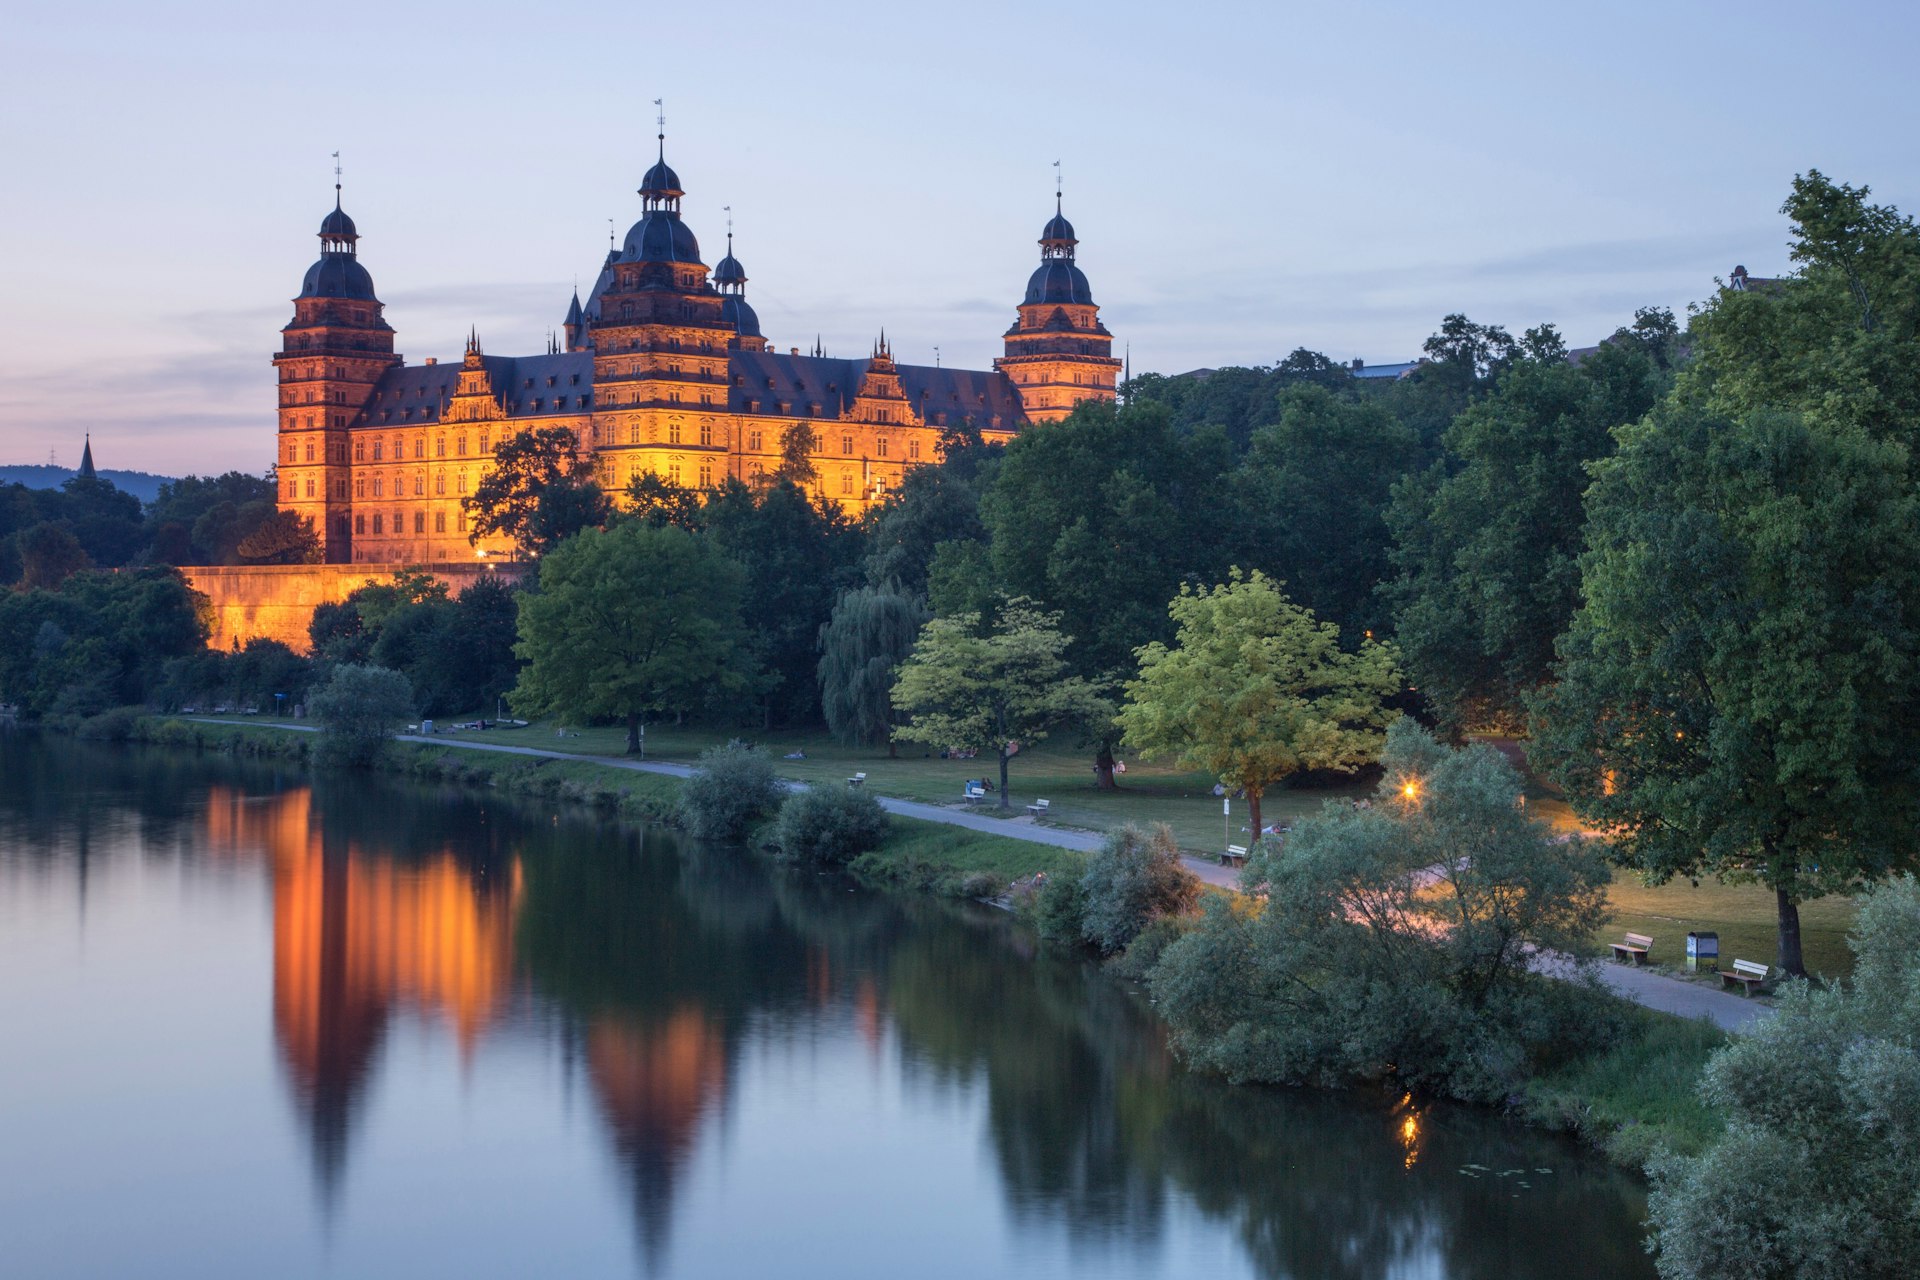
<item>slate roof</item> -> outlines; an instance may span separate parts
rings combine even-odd
[[[770,351],[730,353],[729,409],[746,413],[748,400],[757,403],[757,412],[776,413],[779,402],[788,403],[796,415],[802,407],[819,404],[818,418],[830,420],[845,416],[857,394],[871,360],[787,355]],[[1021,421],[1018,394],[1009,378],[996,371],[978,371],[904,364],[895,366],[905,398],[930,425],[958,424],[970,417],[981,427],[1011,429]]]
[[[509,416],[527,417],[582,413],[592,409],[593,371],[592,352],[584,351],[518,357],[482,356],[497,397],[501,399]],[[376,385],[374,394],[352,425],[358,428],[381,428],[438,422],[444,406],[457,390],[462,364],[457,361],[436,364],[398,367],[388,370]]]

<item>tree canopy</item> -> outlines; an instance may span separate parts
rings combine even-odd
[[[1072,673],[1063,655],[1071,639],[1059,629],[1059,616],[1040,609],[1029,599],[1009,600],[988,628],[977,613],[934,618],[925,625],[893,688],[893,705],[910,716],[909,724],[895,731],[898,738],[937,746],[991,751],[999,757],[1000,807],[1008,807],[1009,760],[1021,748],[1041,741],[1062,724],[1083,722],[1112,714],[1096,684]]]
[[[717,696],[743,687],[752,675],[741,617],[745,581],[741,569],[709,542],[679,529],[625,521],[606,531],[590,530],[567,540],[542,559],[538,589],[520,598],[518,655],[528,662],[512,699],[516,709],[575,718],[625,718],[629,753],[642,750],[641,725],[651,716],[698,711]]]
[[[858,587],[843,594],[819,634],[820,658],[818,668],[821,704],[829,730],[844,744],[872,747],[885,744],[893,754],[893,730],[897,721],[890,695],[898,667],[907,659],[929,614],[919,602],[895,586]]]
[[[575,533],[604,524],[612,508],[595,478],[593,459],[582,452],[573,430],[563,427],[536,427],[506,438],[495,449],[492,468],[482,476],[473,493],[460,500],[470,519],[470,542],[494,533],[510,536],[523,555],[541,556]]]
[[[1126,684],[1126,702],[1118,715],[1127,743],[1149,756],[1172,756],[1184,767],[1206,769],[1228,788],[1246,791],[1255,832],[1260,831],[1262,794],[1303,769],[1353,769],[1376,759],[1393,713],[1384,704],[1400,687],[1389,647],[1367,639],[1354,651],[1342,650],[1338,628],[1288,600],[1277,583],[1261,573],[1233,570],[1224,584],[1211,588],[1183,588],[1167,608],[1177,631],[1173,646],[1154,641],[1138,649],[1139,676]]]

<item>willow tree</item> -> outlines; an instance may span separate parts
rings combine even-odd
[[[1125,741],[1147,756],[1173,756],[1183,767],[1206,769],[1225,787],[1247,793],[1254,832],[1260,831],[1263,793],[1299,770],[1353,769],[1377,759],[1393,713],[1384,703],[1401,689],[1392,650],[1369,639],[1351,653],[1340,648],[1338,628],[1288,600],[1278,583],[1257,571],[1245,575],[1236,567],[1226,583],[1210,589],[1184,587],[1168,608],[1177,630],[1173,647],[1155,641],[1137,650],[1140,676],[1126,685],[1126,703],[1119,715]]]
[[[892,736],[896,721],[890,696],[898,667],[909,657],[920,630],[931,615],[920,603],[891,582],[881,587],[862,587],[843,593],[828,620],[819,630],[820,661],[817,668],[823,711],[831,733],[842,743],[870,747],[886,744],[890,757],[898,753]]]

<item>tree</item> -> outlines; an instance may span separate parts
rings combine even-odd
[[[413,686],[420,713],[437,716],[477,710],[491,714],[496,699],[514,686],[518,668],[514,654],[517,612],[514,590],[497,577],[485,577],[471,584],[457,599],[450,598],[445,583],[408,572],[392,587],[368,586],[352,597],[372,621],[365,635],[372,636],[372,661],[406,673]]]
[[[1243,564],[1262,569],[1287,582],[1296,600],[1352,637],[1374,628],[1387,629],[1373,591],[1388,572],[1392,540],[1384,517],[1394,484],[1419,462],[1418,440],[1411,429],[1391,418],[1379,402],[1338,396],[1318,385],[1306,384],[1281,394],[1279,421],[1256,430],[1247,455],[1230,479],[1231,507],[1236,517],[1234,544]]]
[[[819,436],[810,423],[802,421],[795,423],[783,430],[780,442],[781,460],[770,478],[775,482],[785,482],[798,486],[818,481],[818,472],[812,458],[819,452]]]
[[[628,501],[627,514],[655,526],[672,525],[690,532],[700,532],[705,526],[703,508],[706,498],[701,492],[678,484],[651,471],[641,471],[630,481],[625,495]]]
[[[1483,1101],[1498,1100],[1572,1043],[1592,1044],[1609,1033],[1605,1007],[1579,984],[1534,972],[1539,952],[1568,954],[1604,922],[1607,868],[1591,842],[1561,839],[1518,806],[1522,780],[1502,754],[1485,744],[1451,752],[1403,717],[1390,730],[1384,754],[1386,775],[1371,806],[1333,805],[1296,825],[1284,841],[1263,841],[1249,860],[1242,883],[1255,893],[1238,902],[1210,901],[1199,927],[1166,947],[1150,976],[1151,990],[1187,1061],[1241,1079],[1294,1083],[1392,1079],[1402,1087]]]
[[[1577,607],[1588,464],[1613,451],[1612,429],[1645,416],[1670,382],[1640,346],[1610,342],[1575,367],[1556,354],[1512,362],[1493,391],[1457,416],[1443,437],[1443,454],[1425,474],[1398,484],[1387,518],[1396,541],[1391,556],[1398,573],[1380,592],[1393,609],[1394,633],[1411,679],[1449,730],[1483,726],[1514,727],[1524,721],[1523,694],[1549,679],[1554,643]]]
[[[989,534],[993,586],[1060,612],[1063,628],[1073,639],[1066,655],[1074,672],[1095,685],[1114,683],[1130,671],[1135,646],[1168,635],[1165,601],[1188,579],[1209,580],[1225,570],[1231,559],[1224,488],[1231,452],[1218,432],[1194,437],[1175,432],[1165,409],[1151,404],[1121,409],[1089,402],[1049,429],[1022,434],[1011,443],[981,504]],[[1110,722],[1082,725],[1102,786],[1112,786],[1112,753],[1119,732]]]
[[[528,662],[513,697],[514,705],[532,714],[625,718],[629,754],[642,751],[642,725],[649,716],[695,710],[715,693],[743,687],[749,675],[742,622],[743,574],[710,542],[675,528],[650,528],[638,522],[622,522],[607,531],[588,530],[561,544],[541,561],[538,590],[520,596],[518,655]]]
[[[911,652],[919,631],[931,615],[912,597],[890,585],[882,588],[862,587],[843,593],[819,635],[820,658],[818,668],[821,703],[828,727],[838,741],[851,745],[874,747],[886,743],[890,758],[898,753],[891,736],[896,721],[890,695],[898,667]]]
[[[776,811],[787,796],[787,786],[777,776],[764,749],[731,743],[701,752],[699,764],[683,786],[678,808],[688,831],[697,838],[730,841],[740,840],[755,819]]]
[[[57,588],[72,575],[91,566],[91,561],[77,538],[67,528],[51,523],[42,523],[24,531],[17,539],[21,566],[20,583],[25,588]]]
[[[482,537],[497,533],[511,537],[523,554],[536,557],[545,554],[571,535],[606,523],[611,508],[595,477],[593,459],[582,453],[572,428],[540,426],[507,438],[495,450],[493,467],[482,476],[473,493],[461,501],[471,520],[469,540],[477,544]]]
[[[323,763],[365,767],[375,762],[393,736],[413,715],[412,691],[404,675],[382,667],[345,664],[336,667],[327,683],[310,695],[309,712],[322,729],[317,755]]]
[[[1583,603],[1560,647],[1558,681],[1535,700],[1535,756],[1585,819],[1612,832],[1618,859],[1656,884],[1677,875],[1766,884],[1777,896],[1780,968],[1800,975],[1799,902],[1828,893],[1851,892],[1917,864],[1912,832],[1920,821],[1920,513],[1906,449],[1850,427],[1826,429],[1794,414],[1758,411],[1732,421],[1672,402],[1621,434],[1620,452],[1595,466],[1583,574]]]
[[[1656,1162],[1649,1211],[1660,1273],[1671,1280],[1761,1280],[1805,1276],[1892,1280],[1909,1275],[1920,1252],[1920,1216],[1914,1197],[1915,1152],[1920,1149],[1920,889],[1910,875],[1876,888],[1863,899],[1850,941],[1857,961],[1850,984],[1821,990],[1804,983],[1787,984],[1774,1016],[1758,1022],[1711,1059],[1702,1078],[1701,1095],[1727,1118],[1726,1132],[1696,1157]]]
[[[239,562],[247,564],[296,564],[317,563],[319,559],[319,541],[309,519],[289,511],[277,510],[238,542],[235,549]]]
[[[1000,807],[1010,808],[1008,792],[1009,760],[1021,747],[1039,742],[1061,724],[1111,714],[1096,684],[1070,672],[1063,655],[1070,639],[1059,630],[1059,616],[1042,610],[1028,599],[1009,600],[992,627],[983,631],[979,614],[963,614],[926,623],[892,690],[893,705],[910,716],[909,723],[895,732],[898,738],[940,746],[994,751],[999,758]]]
[[[756,492],[732,479],[711,495],[704,513],[708,538],[746,571],[747,629],[764,678],[750,691],[762,698],[763,719],[770,724],[819,724],[819,688],[816,677],[820,627],[828,621],[839,593],[857,579],[861,545],[858,527],[830,500],[810,498],[798,485],[779,480]]]
[[[1139,676],[1126,684],[1126,702],[1118,717],[1127,742],[1146,755],[1170,755],[1184,767],[1207,769],[1225,787],[1246,792],[1254,831],[1261,831],[1261,798],[1266,791],[1302,769],[1354,769],[1376,759],[1392,714],[1383,703],[1400,690],[1391,649],[1367,639],[1353,653],[1341,650],[1338,628],[1289,601],[1276,582],[1257,571],[1245,575],[1235,567],[1227,582],[1211,589],[1183,587],[1168,609],[1177,631],[1173,647],[1154,641],[1138,649]]]
[[[928,577],[937,546],[945,542],[963,540],[984,542],[988,535],[979,515],[980,498],[977,484],[962,475],[959,466],[944,462],[910,469],[881,505],[868,511],[864,519],[866,542],[865,571],[868,585],[878,588],[892,581],[910,594],[925,598],[928,590]]]

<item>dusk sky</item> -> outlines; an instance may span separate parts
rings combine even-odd
[[[1740,262],[1760,276],[1788,270],[1781,204],[1794,173],[1814,167],[1910,211],[1920,204],[1920,134],[1911,125],[1920,9],[1890,4],[983,4],[412,4],[267,5],[250,3],[7,5],[0,112],[8,194],[0,204],[0,462],[76,462],[87,429],[100,465],[172,474],[264,469],[274,451],[273,353],[332,198],[332,151],[343,153],[346,208],[407,362],[456,356],[471,325],[491,353],[536,352],[605,257],[610,217],[621,235],[639,215],[638,178],[654,157],[654,98],[666,99],[668,157],[688,188],[684,211],[710,265],[723,254],[729,204],[751,299],[773,344],[863,355],[882,325],[902,361],[987,367],[1037,257],[1058,158],[1094,296],[1137,373],[1272,362],[1299,345],[1372,363],[1409,359],[1447,311],[1518,329],[1551,320],[1574,346],[1603,338],[1645,304],[1682,310]]]

